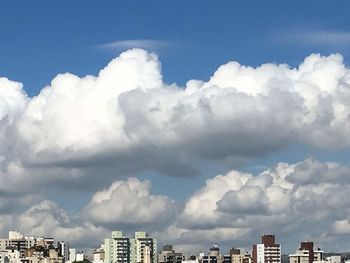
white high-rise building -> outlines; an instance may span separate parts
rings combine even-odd
[[[110,238],[106,238],[105,241],[104,246],[105,256],[104,254],[105,259],[105,263],[129,263],[130,261],[130,239],[127,237],[125,237],[122,231],[113,231]]]
[[[75,248],[69,248],[69,262],[71,262],[71,263],[75,261],[76,261],[76,257],[77,253]]]
[[[157,244],[156,240],[150,237],[144,232],[135,232],[135,238],[129,238],[124,235],[122,231],[113,231],[110,237],[105,239],[104,246],[104,263],[143,263],[147,262],[152,263],[157,263]]]
[[[157,263],[157,243],[156,239],[153,238],[148,236],[149,235],[145,232],[135,232],[135,234],[134,239],[131,239],[131,245],[130,262],[133,263],[145,263],[145,257],[144,259],[145,251],[149,254],[150,258],[150,262],[155,263]]]

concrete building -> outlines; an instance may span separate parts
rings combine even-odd
[[[342,261],[341,256],[339,255],[332,255],[334,256],[327,257],[325,261],[328,263],[341,263]]]
[[[105,258],[105,254],[104,245],[103,243],[100,248],[94,250],[93,253],[93,263],[104,263]]]
[[[58,244],[60,256],[64,258],[65,261],[68,261],[69,259],[69,247],[68,242],[64,241],[60,241]]]
[[[309,251],[307,250],[300,250],[300,249],[294,253],[289,255],[289,262],[292,263],[309,263]]]
[[[82,252],[77,252],[76,255],[76,262],[83,262],[85,258],[85,256],[83,252],[81,251]]]
[[[10,240],[14,240],[23,239],[24,237],[20,232],[15,230],[11,230],[10,232],[9,230],[9,238]]]
[[[320,262],[324,261],[324,251],[319,248],[317,250],[313,250],[313,261],[316,262]]]
[[[224,257],[220,254],[220,250],[218,246],[217,245],[213,245],[213,247],[211,247],[209,253],[202,258],[202,263],[223,263],[224,259]]]
[[[143,250],[143,262],[145,263],[149,263],[153,262],[151,260],[151,250],[149,246],[145,246]]]
[[[75,248],[69,248],[69,262],[71,262],[71,263],[75,261],[76,261],[76,255],[77,253]]]
[[[273,235],[263,235],[261,240],[262,240],[261,244],[257,244],[253,245],[252,258],[253,263],[281,263],[281,248],[280,244],[277,244],[275,240],[275,236]]]
[[[5,250],[0,250],[0,263],[9,263],[9,261],[8,252]]]
[[[324,263],[324,251],[320,250],[321,249],[314,250],[314,246],[313,242],[309,241],[304,241],[300,243],[300,247],[299,248],[294,254],[290,254],[289,257],[289,262],[292,263]]]
[[[49,238],[29,236],[25,236],[21,233],[12,229],[9,233],[8,238],[4,238],[0,239],[1,263],[64,263],[65,259],[63,254],[67,255],[67,242],[63,241],[56,244],[55,243],[53,238]]]
[[[122,231],[113,231],[110,238],[106,238],[104,243],[105,259],[105,263],[129,263],[130,261],[130,239],[127,237],[125,237]]]
[[[104,263],[144,263],[149,261],[152,263],[157,263],[157,244],[156,239],[149,237],[146,232],[135,232],[134,238],[129,238],[124,235],[122,231],[113,231],[110,237],[105,239],[104,246]]]
[[[230,262],[233,263],[251,263],[251,258],[249,253],[247,252],[243,253],[242,254],[240,249],[239,249],[234,248],[230,249]]]
[[[150,261],[153,263],[157,263],[157,242],[155,238],[149,237],[147,233],[145,232],[135,232],[134,238],[132,239],[131,239],[130,260],[131,263],[145,263],[145,259],[144,256],[148,254],[144,251],[149,251]]]
[[[184,261],[185,259],[184,255],[180,252],[176,252],[173,249],[172,245],[164,245],[162,250],[159,252],[158,257],[158,263],[180,263]]]

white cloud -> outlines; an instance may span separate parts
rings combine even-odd
[[[146,181],[141,181],[135,178],[130,178],[126,181],[115,181],[108,189],[95,193],[87,207],[85,209],[86,213],[91,220],[97,224],[107,225],[122,228],[129,227],[140,227],[147,228],[151,225],[155,226],[159,229],[162,224],[167,224],[173,220],[177,211],[174,201],[165,196],[156,195],[150,194],[150,182]]]
[[[350,186],[348,179],[350,175],[348,167],[333,163],[322,163],[313,159],[308,159],[295,164],[280,163],[275,167],[256,176],[236,171],[232,171],[225,175],[219,175],[206,181],[205,186],[198,190],[187,202],[182,213],[178,218],[176,222],[160,235],[179,243],[184,242],[201,244],[205,247],[215,242],[228,246],[235,244],[239,241],[241,246],[251,245],[260,234],[271,232],[276,234],[287,251],[294,248],[301,239],[314,239],[319,244],[332,250],[341,242],[335,242],[338,236],[342,241],[342,235],[348,236],[349,230],[348,208],[350,204],[347,197]],[[343,244],[336,249],[348,249],[347,244]],[[305,177],[306,180],[296,181],[296,178]]]
[[[284,37],[289,41],[298,42],[302,42],[308,44],[328,45],[335,46],[339,46],[343,47],[350,44],[350,32],[346,31],[318,30],[312,30],[310,31],[305,31],[291,32],[286,36]]]
[[[13,205],[17,201],[21,209],[13,211],[0,210],[0,225],[2,230],[17,228],[25,233],[37,235],[51,235],[60,239],[70,240],[72,245],[80,247],[95,247],[115,228],[130,232],[141,229],[149,231],[162,242],[169,242],[179,245],[188,245],[204,251],[214,242],[226,248],[233,246],[250,247],[262,233],[275,233],[282,244],[285,252],[292,251],[300,240],[307,239],[313,240],[323,248],[342,250],[350,249],[345,241],[349,235],[349,204],[348,194],[350,190],[349,167],[335,163],[323,163],[313,159],[308,159],[295,164],[280,163],[268,170],[256,175],[234,171],[208,179],[203,187],[199,189],[187,200],[183,209],[168,197],[152,194],[150,182],[131,178],[125,181],[116,181],[109,187],[94,194],[86,207],[76,214],[69,214],[52,201],[45,200],[43,196],[33,198],[22,204],[18,196],[13,197]],[[299,180],[303,176],[308,180]]]
[[[115,174],[127,174],[147,170],[151,170],[167,174],[189,176],[198,172],[193,160],[222,160],[228,158],[249,158],[266,154],[283,148],[294,142],[325,148],[350,148],[350,106],[350,70],[344,65],[342,56],[337,54],[328,56],[310,55],[296,68],[290,68],[286,65],[265,64],[256,68],[241,65],[237,62],[230,62],[219,67],[207,82],[190,80],[185,87],[165,84],[162,79],[161,66],[156,55],[139,49],[134,49],[123,53],[112,61],[96,76],[78,77],[68,73],[59,75],[35,97],[28,99],[22,89],[21,84],[2,79],[0,111],[1,115],[0,137],[6,142],[0,151],[0,172],[13,188],[20,189],[33,185],[31,177],[35,176],[38,187],[51,181],[68,182],[74,187],[84,177],[86,182],[99,181],[102,185],[111,181]],[[105,178],[95,179],[102,168]]]
[[[8,211],[8,213],[1,213],[4,211],[0,211],[0,233],[2,237],[7,235],[7,234],[10,229],[16,229],[27,235],[53,237],[57,240],[65,240],[69,241],[71,245],[80,248],[86,248],[90,249],[99,245],[101,240],[110,232],[101,226],[96,226],[82,218],[78,218],[78,216],[69,214],[55,203],[42,197],[31,201],[27,200],[27,209],[20,211]],[[16,197],[13,197],[12,205],[16,203]]]
[[[11,81],[6,78],[0,78],[0,146],[0,176],[3,172],[4,166],[6,161],[12,157],[11,149],[16,142],[13,138],[13,134],[15,131],[14,126],[17,119],[23,112],[25,108],[27,101],[27,97],[25,93],[22,88],[22,84],[17,82]]]
[[[109,50],[117,51],[129,49],[134,48],[140,48],[148,50],[157,51],[170,45],[168,41],[161,40],[147,39],[131,39],[129,40],[120,40],[98,45],[98,48]]]
[[[68,73],[59,75],[35,97],[27,98],[21,84],[2,78],[0,84],[0,175],[2,182],[0,189],[1,196],[17,193],[30,196],[40,188],[54,185],[84,188],[88,185],[90,191],[109,184],[118,176],[149,170],[167,174],[189,176],[196,173],[195,160],[208,162],[230,158],[250,158],[267,154],[283,148],[295,142],[327,149],[350,149],[350,71],[343,62],[342,56],[338,54],[328,56],[310,55],[296,69],[285,65],[265,64],[255,69],[232,62],[221,66],[208,81],[190,80],[185,87],[165,84],[162,79],[161,66],[156,55],[136,48],[123,53],[111,62],[96,76],[78,77]],[[222,237],[228,242],[231,234],[248,241],[254,231],[269,230],[287,234],[300,233],[307,228],[305,235],[330,237],[346,227],[348,200],[346,194],[349,190],[348,167],[333,163],[322,163],[311,159],[297,164],[282,164],[257,176],[236,171],[207,180],[205,187],[197,191],[187,202],[182,213],[164,234],[176,232],[177,240],[200,240],[209,236]],[[173,201],[166,197],[151,194],[149,183],[131,179],[127,181],[118,181],[94,196],[83,213],[91,217],[78,226],[71,217],[51,203],[45,203],[33,208],[34,202],[16,203],[22,212],[26,207],[32,207],[18,216],[38,231],[59,231],[56,233],[82,233],[86,228],[103,234],[110,226],[147,224],[154,231],[159,218],[162,226],[174,216],[163,211],[176,210]],[[0,200],[1,226],[9,222],[7,200]],[[38,211],[45,225],[36,227],[33,211]],[[149,205],[156,213],[150,215],[144,208]],[[125,222],[122,212],[132,217],[131,222]],[[60,210],[60,215],[50,216],[54,210]],[[106,209],[115,213],[103,213]],[[101,228],[93,224],[104,224]]]

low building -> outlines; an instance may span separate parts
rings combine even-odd
[[[105,258],[105,254],[104,245],[102,244],[100,248],[94,250],[93,253],[93,263],[104,263]]]
[[[213,247],[211,247],[209,253],[202,258],[202,263],[223,263],[224,259],[224,257],[220,254],[220,250],[218,246],[217,245],[213,245]]]
[[[158,263],[180,263],[184,261],[185,259],[184,255],[180,252],[176,252],[173,249],[172,245],[164,245],[162,250],[158,253]]]

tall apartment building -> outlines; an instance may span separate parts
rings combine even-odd
[[[113,231],[110,238],[106,238],[105,241],[104,245],[105,255],[105,263],[129,263],[130,261],[130,239],[127,237],[125,237],[122,231]]]
[[[64,261],[68,261],[69,257],[69,247],[68,242],[64,241],[62,241],[58,242],[58,244],[59,252],[60,256],[64,258]]]
[[[69,248],[69,262],[71,263],[75,261],[76,261],[76,256],[77,252],[75,248]]]
[[[300,247],[294,254],[290,254],[289,257],[289,262],[292,263],[306,263],[323,262],[323,251],[319,249],[318,250],[314,250],[314,246],[313,242],[309,241],[305,241],[300,243]]]
[[[148,236],[146,232],[135,232],[135,238],[130,238],[125,236],[122,231],[113,231],[110,238],[106,238],[104,244],[104,259],[105,263],[157,263],[157,244],[156,240]]]
[[[180,263],[185,260],[185,259],[184,255],[180,252],[176,252],[173,249],[172,245],[164,245],[162,250],[159,252],[158,257],[158,263]]]
[[[253,249],[252,254],[253,263],[281,263],[281,248],[280,244],[277,244],[275,240],[275,236],[273,235],[263,235],[261,240],[262,240],[261,244],[257,244],[253,245]]]
[[[135,232],[135,235],[133,239],[131,239],[131,245],[130,262],[133,263],[145,263],[149,259],[151,263],[157,263],[157,242],[155,238],[149,237],[147,233],[145,232]]]

